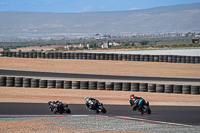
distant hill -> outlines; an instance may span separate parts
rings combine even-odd
[[[151,9],[138,10],[126,11],[104,12],[75,13],[51,13],[29,12],[0,12],[0,39],[17,38],[27,39],[28,38],[33,38],[64,37],[62,36],[69,37],[82,37],[93,36],[97,33],[104,34],[119,35],[132,34],[151,33],[186,32],[191,31],[196,32],[200,32],[200,3],[196,3],[192,4],[188,4],[171,6],[151,8]]]

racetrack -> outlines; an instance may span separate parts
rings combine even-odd
[[[199,116],[200,116],[199,112],[200,108],[199,107],[171,106],[151,106],[152,111],[152,115],[142,115],[138,112],[131,111],[131,107],[127,105],[114,105],[104,104],[108,112],[107,114],[100,114],[100,116],[106,116],[114,118],[122,118],[128,122],[126,123],[130,123],[129,120],[139,121],[141,120],[148,123],[146,120],[153,120],[149,122],[153,123],[156,121],[174,123],[178,123],[190,125],[195,125],[200,126]],[[152,77],[130,76],[116,76],[119,74],[113,75],[108,75],[86,74],[73,73],[45,72],[33,71],[9,70],[9,71],[1,69],[0,74],[8,76],[23,76],[51,78],[72,78],[75,80],[80,79],[85,80],[89,78],[93,80],[101,79],[104,80],[125,80],[129,81],[138,80],[143,80],[144,82],[149,81],[155,81],[159,82],[170,81],[174,80],[174,82],[184,82],[184,80],[187,82],[193,82],[196,84],[198,84],[200,80],[195,78],[178,78]],[[0,103],[0,116],[5,117],[20,117],[25,115],[27,117],[34,115],[35,116],[56,116],[50,112],[47,104],[25,103]],[[95,112],[90,112],[86,110],[84,104],[70,104],[69,106],[73,113],[68,116],[79,115],[79,116],[84,115],[96,115]],[[35,98],[37,95],[41,99],[45,97],[40,96],[39,92],[32,96]],[[10,94],[8,98],[15,100],[12,93],[8,93]],[[62,98],[67,100],[64,102],[69,102],[66,98],[67,95],[64,95]],[[20,99],[26,96],[24,95],[19,95]],[[168,98],[168,102],[172,102],[172,98]],[[45,96],[49,99],[58,100],[54,98],[49,98],[49,96]],[[44,89],[45,93],[52,91],[54,89],[48,91]],[[61,98],[58,94],[51,93],[60,98]],[[180,105],[181,100],[178,100],[177,104]],[[77,98],[76,94],[71,96]],[[58,116],[66,116],[65,113],[64,115],[55,115]],[[87,117],[84,117],[84,121],[88,119]],[[101,118],[105,121],[108,120],[105,118]],[[19,88],[14,91],[17,92],[19,91]],[[124,129],[131,127],[128,125]],[[101,123],[98,122],[97,125],[99,126]],[[199,98],[196,94],[194,97]],[[150,94],[145,94],[146,97]],[[20,93],[24,92],[22,89]],[[187,94],[182,96],[188,96]],[[183,103],[187,105],[189,103]],[[86,126],[89,126],[89,122]],[[147,125],[147,131],[149,130]],[[162,131],[162,128],[158,129]],[[5,67],[0,67],[5,69]],[[10,102],[15,102],[14,100]],[[108,122],[112,124],[109,120]],[[114,128],[116,126],[111,126]],[[47,101],[45,98],[45,102]],[[116,121],[119,123],[121,122]],[[137,128],[140,129],[140,127]],[[33,88],[28,88],[31,89]],[[111,92],[114,93],[116,92]],[[128,96],[130,95],[125,95]],[[150,103],[151,105],[151,100]],[[83,102],[78,102],[81,103]]]
[[[107,113],[105,114],[100,113],[99,115],[118,118],[140,121],[162,124],[164,123],[161,122],[166,122],[166,123],[163,124],[170,124],[175,123],[190,125],[200,126],[200,107],[182,106],[150,106],[152,111],[151,115],[144,114],[142,115],[138,112],[137,111],[133,112],[130,106],[126,105],[105,105],[103,106],[107,109]],[[54,114],[50,111],[47,103],[0,103],[1,110],[0,111],[0,117],[3,118],[7,118],[18,117],[23,116],[24,117],[32,115],[41,116],[54,116]],[[69,107],[70,108],[72,112],[71,114],[66,114],[60,115],[58,116],[69,115],[97,115],[94,111],[89,111],[86,109],[84,104],[70,104]]]
[[[27,76],[42,77],[46,77],[53,78],[51,77],[58,78],[68,78],[91,79],[100,79],[119,80],[123,80],[130,81],[128,80],[135,81],[133,80],[152,81],[158,81],[163,82],[161,81],[180,82],[195,82],[199,83],[200,82],[200,78],[183,78],[165,77],[155,77],[137,76],[127,76],[111,75],[107,75],[89,74],[85,74],[71,73],[67,73],[49,72],[31,71],[13,70],[0,69],[0,74],[3,75],[21,76]]]

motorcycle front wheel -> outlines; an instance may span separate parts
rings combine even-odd
[[[145,106],[147,114],[151,114],[151,110],[149,106]]]
[[[107,112],[105,108],[102,106],[99,107],[102,113],[106,113]]]
[[[56,109],[58,108],[54,108],[53,111],[54,114],[56,114],[58,110]]]
[[[64,110],[65,110],[67,114],[71,114],[71,110],[69,108],[65,107]]]

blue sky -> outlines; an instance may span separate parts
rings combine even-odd
[[[118,11],[131,10],[144,9],[156,7],[161,6],[165,6],[181,4],[193,3],[200,2],[200,0],[0,0],[0,11],[8,11],[29,12],[48,12],[65,13],[69,13],[76,12],[74,13],[81,12],[93,12],[112,11]]]

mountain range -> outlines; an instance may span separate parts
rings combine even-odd
[[[191,4],[187,4],[171,6],[159,7],[148,9],[139,10],[121,11],[99,12],[77,13],[55,13],[33,12],[0,12],[0,40],[13,39],[35,39],[42,38],[49,39],[59,37],[72,38],[87,37],[91,37],[98,33],[103,35],[107,34],[114,35],[124,35],[145,34],[168,33],[200,32],[200,3],[195,3]]]

